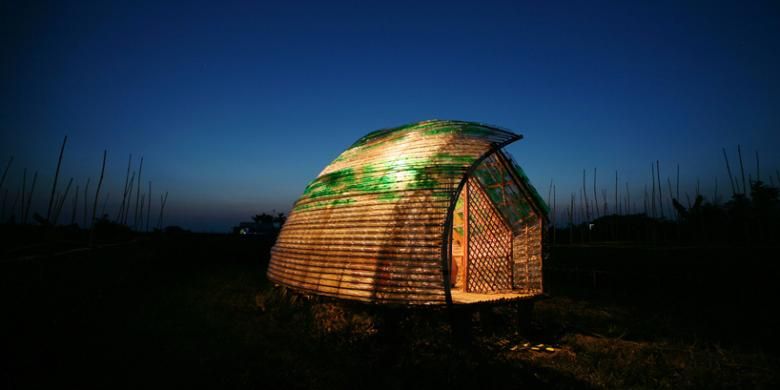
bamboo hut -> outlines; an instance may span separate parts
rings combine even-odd
[[[521,300],[534,298],[542,293],[542,234],[547,224],[547,207],[522,170],[502,148],[523,137],[508,131],[483,124],[458,121],[431,120],[373,132],[361,138],[340,155],[311,182],[295,204],[272,249],[268,277],[272,282],[299,292],[365,302],[416,305],[464,304],[502,300]]]

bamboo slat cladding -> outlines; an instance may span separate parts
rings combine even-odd
[[[512,242],[513,252],[514,280],[514,288],[525,293],[534,294],[539,294],[543,293],[542,272],[542,219],[538,218],[530,221],[523,226],[519,234],[515,235]]]
[[[466,292],[479,292],[484,293],[511,290],[513,285],[512,271],[512,231],[475,178],[470,178],[467,183],[468,199],[468,260],[466,286]]]
[[[442,249],[450,236],[448,231],[449,215],[457,198],[456,190],[470,171],[483,159],[521,137],[508,131],[476,123],[434,120],[373,132],[358,140],[332,162],[307,187],[294,206],[272,250],[268,276],[271,281],[305,293],[378,303],[419,304],[445,304],[450,287],[445,282],[447,253]]]

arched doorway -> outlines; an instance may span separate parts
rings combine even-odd
[[[477,293],[490,293],[513,290],[513,282],[512,229],[485,192],[478,180],[472,177],[467,180],[460,194],[453,214],[452,249],[450,264],[451,274],[451,289]]]

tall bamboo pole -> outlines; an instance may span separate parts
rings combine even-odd
[[[548,190],[547,204],[548,206],[551,205],[551,199],[553,183],[553,179],[551,179]]]
[[[149,196],[148,197],[147,214],[146,219],[146,232],[149,232],[150,211],[151,210],[152,202],[152,183],[153,182],[149,181],[149,187],[148,192]]]
[[[655,218],[656,216],[655,193],[656,195],[655,186],[655,170],[651,162],[651,170],[652,192],[651,200],[652,212],[652,217]]]
[[[56,216],[57,212],[57,208],[62,199],[62,193],[58,190],[54,198],[54,203],[52,213],[52,221],[49,221],[50,224],[55,225],[51,222],[53,222]]]
[[[106,209],[108,201],[110,197],[110,192],[107,192],[103,202],[103,205],[101,211],[101,217],[106,216],[107,219]]]
[[[557,202],[556,187],[557,186],[553,185],[553,197],[552,214],[553,240],[553,244],[555,244],[556,240],[556,222],[557,218],[556,213],[557,212],[556,205]]]
[[[677,168],[676,170],[677,174],[676,177],[676,191],[675,200],[676,198],[679,202],[679,193],[680,173],[680,169],[679,162],[676,167]]]
[[[756,161],[756,180],[758,181],[762,180],[760,178],[760,171],[759,154],[757,150],[755,151]]]
[[[736,196],[737,191],[734,179],[731,171],[730,166],[725,148],[722,149],[727,170],[732,190],[732,196]]]
[[[88,207],[88,194],[89,186],[91,178],[88,178],[84,189],[84,201],[83,222],[83,229],[89,229],[89,226],[87,225]]]
[[[138,174],[138,184],[136,192],[136,199],[133,222],[134,230],[138,230],[138,216],[139,200],[140,192],[142,181],[141,182],[142,175],[143,161],[143,157],[141,157],[139,169]]]
[[[658,181],[658,194],[659,202],[660,218],[664,218],[663,204],[662,199],[662,190],[660,176],[661,178],[660,171],[660,164],[659,160],[656,160],[656,166],[657,172],[656,177]]]
[[[107,150],[104,150],[103,159],[102,161],[101,172],[97,186],[94,200],[93,205],[92,217],[93,225],[96,218],[96,214],[100,191],[102,186],[102,183],[104,178],[105,166],[107,155]]]
[[[105,166],[107,154],[107,150],[104,150],[101,171],[95,195],[93,204],[92,217],[91,229],[89,246],[93,247],[94,242],[95,228],[95,219],[100,192],[102,184],[104,177]]]
[[[625,210],[624,210],[626,214],[630,215],[632,214],[631,209],[630,195],[629,184],[628,182],[625,182],[626,192],[627,199],[626,204]]]
[[[61,198],[59,198],[58,202],[55,202],[54,223],[56,225],[58,221],[60,216],[71,187],[74,179],[70,178],[66,189]]]
[[[677,214],[675,209],[673,205],[674,198],[673,196],[671,179],[667,176],[668,192],[669,190],[670,203],[672,206],[672,213],[670,217],[671,217]],[[679,220],[679,216],[678,214],[678,218]]]
[[[167,190],[164,195],[162,193],[161,196],[161,201],[160,212],[158,220],[158,226],[160,230],[162,230],[164,209],[167,201],[168,194]]]
[[[53,220],[52,225],[56,225],[58,221],[61,211],[70,189],[73,182],[73,178],[70,178],[69,182],[63,195],[58,202],[55,202],[55,206]]]
[[[3,185],[7,176],[7,174],[14,159],[14,156],[11,156],[9,159],[8,163],[7,163],[3,173],[2,177],[0,177],[0,187],[1,189]]]
[[[140,217],[140,221],[136,221],[136,226],[142,226],[143,226],[143,212],[146,195],[147,194],[141,194],[140,207],[140,214],[136,214],[141,216]],[[136,231],[137,230],[139,229],[136,227]]]
[[[123,211],[121,223],[127,226],[127,222],[129,211],[132,195],[133,187],[134,189],[135,179],[135,171],[133,171],[130,181],[128,189],[128,196],[124,211]]]
[[[72,215],[70,225],[75,225],[78,205],[79,193],[79,185],[77,185],[75,189],[74,196],[74,198],[72,206]]]
[[[49,223],[51,215],[52,207],[55,193],[62,160],[67,139],[67,136],[65,136],[62,144],[55,173],[55,175],[53,183],[49,202],[48,207],[46,218],[47,223]]]
[[[595,216],[596,218],[600,217],[601,213],[599,208],[598,205],[597,184],[597,169],[598,168],[594,167],[593,187],[594,199],[594,210]]]
[[[716,176],[715,178],[714,193],[712,202],[714,203],[712,204],[717,204],[718,202],[718,181]]]
[[[617,216],[620,213],[619,206],[618,200],[619,198],[618,183],[618,172],[616,169],[615,174],[615,201],[615,208],[614,212]]]
[[[130,154],[129,157],[127,169],[126,174],[126,179],[123,191],[123,196],[122,201],[120,205],[119,211],[119,215],[117,217],[117,222],[122,224],[123,215],[125,208],[126,199],[128,190],[128,184],[130,175],[130,171],[132,159],[132,154]]]
[[[20,223],[24,224],[25,209],[26,195],[26,174],[27,170],[25,167],[23,170],[23,174],[21,190],[21,201],[19,214],[20,218]]]
[[[742,191],[743,195],[746,195],[747,193],[745,177],[743,162],[741,152],[741,147],[738,143],[738,154],[740,165],[741,174],[742,182]]]
[[[586,170],[583,170],[583,176],[582,191],[583,201],[585,209],[585,220],[590,221],[589,201],[587,197],[586,180]]]
[[[573,219],[574,213],[574,209],[575,195],[573,192],[571,195],[571,201],[568,215],[569,223],[569,240],[570,244],[573,243],[573,237],[574,217]]]
[[[29,218],[29,212],[33,195],[36,185],[38,172],[36,171],[35,170],[32,182],[30,191],[28,195],[28,198],[25,205],[26,207],[23,218],[24,218],[24,223],[26,223],[28,218]]]

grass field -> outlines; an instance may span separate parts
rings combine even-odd
[[[544,273],[550,297],[537,303],[531,329],[523,333],[517,331],[514,311],[502,307],[473,316],[473,338],[465,341],[453,337],[445,310],[408,311],[310,301],[281,293],[267,282],[265,274],[271,241],[228,236],[183,234],[170,236],[142,236],[116,245],[88,251],[34,250],[6,252],[0,262],[1,346],[0,386],[8,389],[47,386],[155,387],[282,388],[505,388],[532,387],[565,388],[770,388],[778,386],[777,322],[771,318],[776,308],[770,297],[777,275],[775,266],[763,266],[772,259],[759,259],[765,251],[694,249],[697,254],[716,253],[702,272],[703,259],[691,259],[690,248],[654,250],[633,247],[603,246],[554,248]],[[531,350],[537,344],[554,349],[551,353]],[[732,253],[742,253],[740,260],[727,263]],[[662,271],[671,265],[676,270],[671,277]]]

